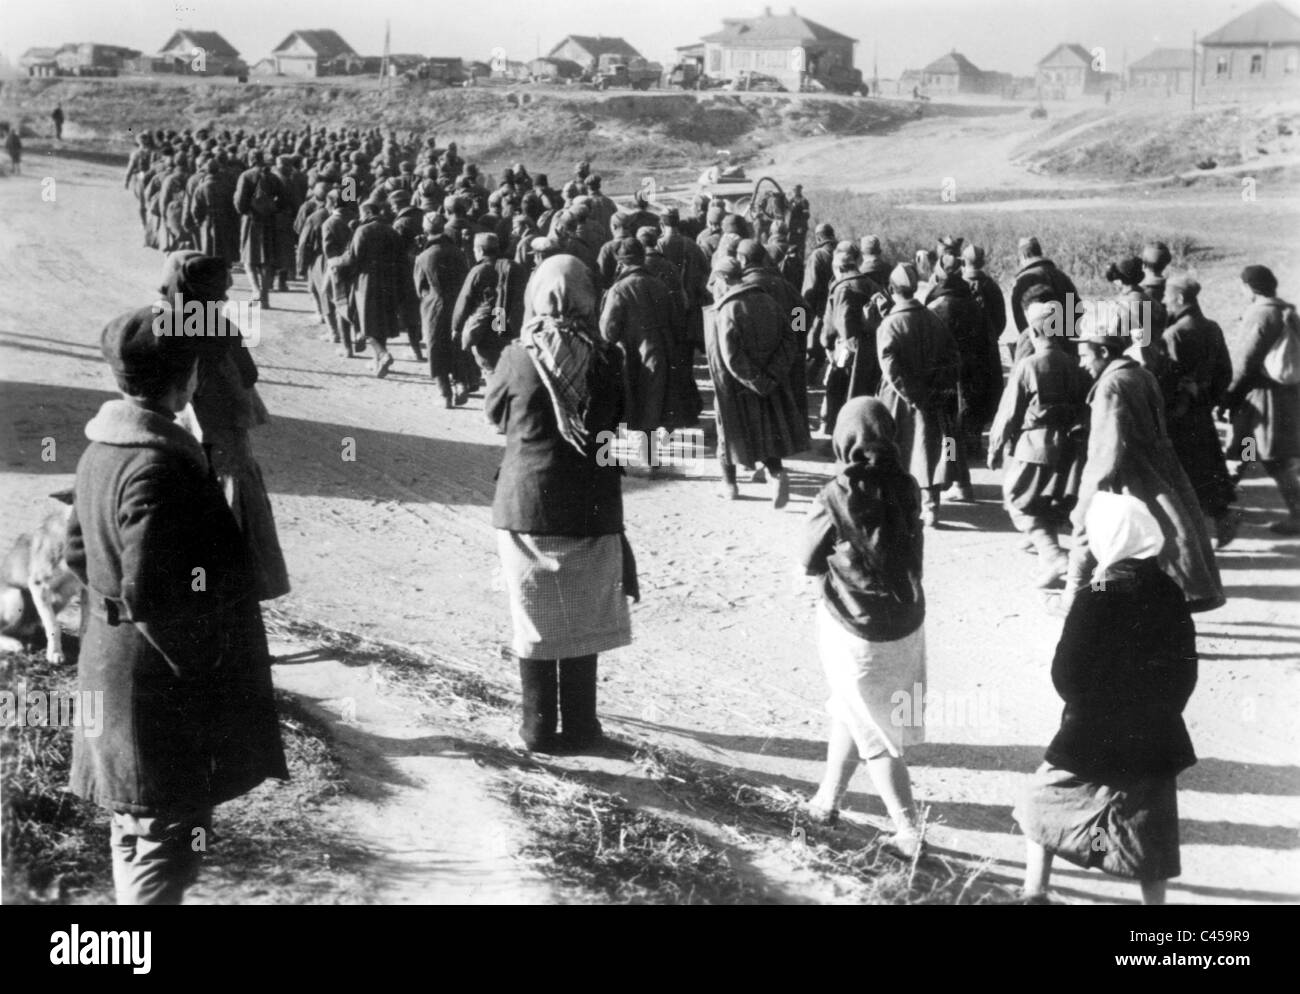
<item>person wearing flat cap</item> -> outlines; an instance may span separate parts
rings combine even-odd
[[[876,339],[881,372],[880,399],[885,402],[898,428],[897,438],[903,465],[910,469],[921,490],[922,524],[930,528],[939,524],[940,495],[947,486],[957,481],[954,423],[960,359],[957,343],[944,323],[915,298],[919,281],[915,266],[900,263],[890,275],[889,288],[893,304],[877,331]]]
[[[666,425],[672,334],[670,319],[673,307],[668,288],[646,269],[644,247],[638,239],[628,237],[617,248],[618,271],[616,279],[605,295],[598,326],[603,340],[619,347],[624,355],[625,399],[625,421],[629,431],[651,433]]]
[[[806,357],[808,383],[815,383],[827,358],[821,339],[821,331],[830,290],[830,285],[835,276],[833,261],[837,241],[833,227],[825,222],[816,227],[814,249],[806,259],[801,292],[809,307],[812,323],[808,330]],[[823,424],[823,433],[828,433]]]
[[[1222,398],[1232,380],[1232,363],[1221,327],[1204,315],[1199,304],[1200,284],[1190,273],[1177,273],[1165,282],[1165,303],[1171,319],[1162,339],[1169,364],[1168,388],[1165,393],[1167,427],[1174,449],[1195,491],[1203,513],[1215,523],[1216,548],[1223,548],[1233,540],[1243,515],[1231,507],[1236,497],[1214,419],[1214,406]]]
[[[1165,428],[1165,401],[1155,377],[1128,355],[1131,340],[1124,306],[1111,300],[1085,308],[1078,322],[1079,363],[1094,382],[1087,397],[1090,413],[1087,455],[1073,517],[1074,536],[1062,605],[1068,605],[1077,590],[1087,585],[1098,562],[1090,549],[1085,524],[1093,496],[1105,492],[1128,494],[1141,500],[1159,523],[1165,538],[1159,557],[1161,567],[1180,585],[1191,612],[1212,610],[1226,602],[1209,535],[1195,494]]]
[[[460,291],[452,318],[452,331],[458,346],[472,355],[485,379],[491,376],[503,347],[518,337],[523,318],[524,278],[520,267],[513,260],[503,257],[499,240],[495,234],[481,233],[475,236],[474,251],[476,261]]]
[[[1132,342],[1130,356],[1155,375],[1163,390],[1167,388],[1168,364],[1164,351],[1163,334],[1168,319],[1162,298],[1153,298],[1143,287],[1143,268],[1141,260],[1136,257],[1130,257],[1109,265],[1104,276],[1117,287],[1121,316]]]
[[[875,363],[875,330],[879,322],[870,318],[867,309],[871,299],[883,289],[860,271],[862,257],[859,246],[850,240],[837,243],[833,258],[834,275],[829,288],[820,342],[829,357],[824,383],[825,391],[820,413],[823,433],[833,436],[839,410],[849,398],[851,376],[856,371],[859,377],[858,388],[863,394],[874,394],[879,385],[878,368]],[[858,350],[867,350],[869,361],[858,362]]]
[[[646,271],[660,280],[668,291],[671,305],[668,316],[666,341],[669,365],[663,427],[672,430],[696,426],[703,405],[694,379],[694,346],[688,332],[687,319],[687,302],[682,273],[661,251],[661,230],[646,225],[637,231],[636,236],[644,250]]]
[[[470,383],[476,378],[475,362],[457,346],[452,328],[452,320],[456,303],[469,272],[469,266],[458,243],[448,231],[441,214],[426,214],[425,248],[414,261],[415,286],[418,295],[423,342],[428,351],[429,372],[448,410],[468,400]]]
[[[1243,472],[1256,460],[1276,482],[1288,516],[1269,525],[1273,533],[1286,536],[1300,535],[1300,381],[1287,382],[1285,365],[1277,362],[1290,347],[1290,371],[1295,374],[1295,351],[1300,348],[1300,324],[1295,307],[1278,296],[1278,281],[1270,269],[1261,265],[1249,265],[1241,273],[1241,287],[1250,304],[1242,318],[1234,358],[1234,375],[1221,404],[1219,415],[1231,422],[1233,434],[1228,450],[1228,459],[1241,460]]]
[[[385,343],[400,332],[411,310],[406,305],[406,294],[415,294],[410,265],[402,240],[385,218],[380,206],[369,202],[362,204],[360,222],[353,232],[349,246],[337,262],[337,269],[350,284],[361,337],[373,348],[372,370],[377,378],[385,377],[394,360]],[[408,328],[408,333],[413,337],[419,332]]]
[[[1050,292],[1050,296],[1061,308],[1068,309],[1076,306],[1080,298],[1071,279],[1050,260],[1044,257],[1043,249],[1037,237],[1030,236],[1019,239],[1018,258],[1020,263],[1009,294],[1013,321],[1019,335],[1015,355],[1016,361],[1033,353],[1031,337],[1025,333],[1028,325],[1024,307],[1025,296],[1033,286],[1045,286]],[[1071,355],[1077,354],[1074,338],[1066,338],[1064,345]]]
[[[717,452],[723,479],[721,497],[738,500],[737,465],[750,469],[762,462],[770,485],[773,508],[780,509],[789,502],[789,478],[782,461],[810,447],[806,410],[799,410],[792,385],[791,367],[799,357],[788,319],[773,296],[758,283],[742,281],[739,261],[725,258],[715,265],[708,287],[714,301],[711,317],[705,323],[706,355],[713,385],[718,437]]]
[[[980,246],[968,242],[962,250],[962,277],[970,287],[976,301],[984,312],[990,335],[994,337],[996,344],[1005,344],[1008,357],[1014,366],[1016,335],[1014,327],[1008,328],[1005,298],[999,283],[985,271],[985,250]]]
[[[263,308],[269,308],[271,285],[279,257],[277,242],[277,215],[291,204],[291,195],[266,162],[262,151],[254,151],[250,158],[250,167],[239,175],[234,194],[235,209],[241,217],[240,238],[240,255],[253,292]]]
[[[1140,257],[1144,274],[1141,287],[1153,300],[1164,300],[1166,281],[1165,272],[1173,258],[1168,245],[1161,241],[1144,244]]]
[[[196,831],[209,832],[213,806],[248,792],[269,777],[288,778],[270,677],[270,660],[255,591],[255,569],[235,518],[209,468],[203,446],[175,421],[192,398],[199,374],[195,338],[157,334],[155,307],[145,307],[114,319],[104,329],[100,345],[123,397],[105,402],[84,430],[90,443],[79,460],[66,549],[67,566],[84,585],[78,690],[102,695],[103,722],[96,735],[75,727],[69,791],[110,811],[110,850],[118,904],[178,904],[197,876],[203,848],[192,845]]]
[[[862,260],[861,272],[879,287],[887,287],[889,276],[893,268],[882,255],[882,246],[879,237],[873,234],[860,236],[859,245],[862,255]]]

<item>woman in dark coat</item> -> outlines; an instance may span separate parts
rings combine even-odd
[[[118,903],[177,904],[196,875],[202,848],[194,846],[196,829],[207,832],[213,806],[249,791],[268,777],[287,778],[273,695],[266,638],[253,588],[253,572],[235,519],[212,478],[201,446],[173,421],[192,395],[196,380],[195,356],[188,339],[154,334],[155,309],[145,308],[119,317],[104,329],[103,348],[125,398],[107,402],[85,428],[90,444],[79,461],[66,555],[69,568],[85,584],[78,680],[82,692],[102,692],[103,727],[96,737],[79,728],[74,739],[70,791],[111,810],[112,852]]]
[[[718,456],[724,479],[723,497],[737,499],[736,467],[763,463],[773,483],[773,506],[779,508],[788,503],[789,481],[781,460],[808,449],[810,442],[806,413],[798,409],[790,370],[798,355],[788,320],[772,296],[759,284],[739,282],[740,266],[735,259],[725,259],[714,273],[709,286],[715,301],[713,319],[706,322],[706,355],[713,384],[718,440]]]
[[[1028,840],[1025,895],[1032,903],[1045,903],[1053,856],[1141,883],[1143,903],[1163,904],[1166,880],[1180,874],[1176,775],[1197,761],[1182,715],[1197,680],[1196,632],[1181,589],[1161,569],[1156,559],[1165,541],[1161,527],[1140,499],[1119,494],[1099,493],[1089,508],[1086,525],[1098,563],[1090,585],[1080,590],[1070,607],[1052,665],[1052,682],[1065,702],[1060,727],[1014,814]]]
[[[456,302],[468,275],[469,267],[461,248],[445,230],[442,214],[426,215],[427,247],[416,257],[414,269],[415,286],[420,300],[420,312],[423,340],[427,349],[430,375],[435,380],[446,407],[450,408],[469,399],[468,385],[474,377],[464,366],[473,364],[472,359],[459,348],[453,335],[452,322]]]
[[[619,352],[601,341],[596,322],[597,297],[589,270],[576,258],[566,255],[549,258],[538,266],[528,287],[534,316],[524,326],[519,340],[505,347],[485,395],[485,412],[507,439],[493,506],[493,519],[514,628],[512,648],[519,661],[523,698],[521,737],[527,749],[544,752],[588,749],[601,741],[602,731],[596,713],[597,654],[631,643],[630,619],[625,596],[637,597],[634,562],[623,534],[622,470],[610,453],[623,413]]]

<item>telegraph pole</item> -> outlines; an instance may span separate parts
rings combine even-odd
[[[1194,29],[1192,37],[1191,54],[1192,65],[1190,93],[1191,109],[1194,111],[1196,107],[1196,98],[1197,62],[1197,34]]]

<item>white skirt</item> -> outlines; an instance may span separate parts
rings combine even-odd
[[[498,530],[498,547],[504,583],[509,598],[514,634],[512,650],[521,659],[563,659],[599,653],[631,644],[630,616],[622,581],[623,557],[621,538],[618,534],[588,537],[538,535]]]
[[[923,627],[901,639],[890,641],[867,641],[856,636],[841,624],[821,600],[817,605],[818,649],[830,691],[827,706],[828,714],[848,728],[863,760],[885,756],[901,757],[906,746],[924,742],[925,639]]]

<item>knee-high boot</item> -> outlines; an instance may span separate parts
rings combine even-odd
[[[596,714],[597,676],[597,655],[585,656],[559,660],[560,703],[562,727],[562,741],[567,748],[581,749],[594,745],[601,740],[603,733]]]
[[[555,660],[520,658],[519,664],[522,693],[522,722],[520,728],[520,735],[527,749],[540,752],[552,752],[557,746],[557,666]]]

